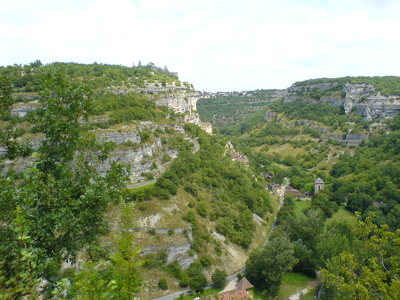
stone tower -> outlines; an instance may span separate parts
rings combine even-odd
[[[324,181],[319,177],[315,180],[314,185],[314,194],[315,194],[319,191],[323,189],[324,189]]]

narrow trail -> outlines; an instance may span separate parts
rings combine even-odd
[[[279,210],[281,209],[284,203],[284,198],[286,189],[290,184],[290,179],[285,177],[284,179],[284,183],[281,187],[278,197],[279,197],[279,205],[277,213],[275,216],[273,224],[271,229],[263,245],[264,248],[268,242],[270,236],[273,231],[275,231],[276,227],[276,223]]]
[[[154,179],[144,182],[139,183],[131,184],[126,185],[126,186],[129,190],[129,188],[134,188],[136,187],[148,185],[153,183],[156,182],[157,179]]]
[[[300,300],[302,297],[304,295],[309,291],[320,284],[321,280],[319,272],[317,272],[317,278],[309,283],[306,287],[300,290],[294,294],[287,298],[287,300]]]

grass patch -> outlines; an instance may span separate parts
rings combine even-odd
[[[151,191],[155,186],[155,182],[153,183],[147,184],[140,186],[132,188],[127,189],[129,194],[132,195],[140,192],[144,192]]]
[[[253,295],[254,299],[266,300],[270,299],[270,297],[263,294],[263,291],[262,291],[258,289],[254,289],[253,291]]]
[[[317,286],[315,287],[310,290],[303,296],[302,300],[312,300],[316,299],[317,293],[318,293],[318,289],[319,287]]]
[[[265,232],[267,238],[269,234],[269,232],[272,228],[279,206],[279,197],[276,195],[272,195],[271,193],[270,198],[270,204],[272,208],[272,213],[267,213],[265,217],[264,217],[267,226],[262,228]],[[257,246],[261,246],[265,243],[263,242],[263,243],[259,245]]]
[[[282,145],[277,145],[269,148],[267,154],[271,154],[278,153],[281,157],[290,156],[296,157],[298,155],[302,155],[306,153],[302,148],[295,148],[289,144],[284,144]]]
[[[311,206],[311,200],[295,200],[294,202],[295,208],[295,210],[294,208],[296,214],[300,214],[303,211]]]
[[[303,288],[307,287],[308,284],[315,279],[301,274],[295,273],[288,273],[284,275],[277,299],[287,299],[287,298]]]
[[[354,215],[354,214],[347,210],[342,206],[340,206],[338,211],[335,213],[334,213],[332,217],[327,220],[327,222],[337,221],[344,220],[348,220],[351,226],[352,225],[354,228],[356,225],[356,219]]]

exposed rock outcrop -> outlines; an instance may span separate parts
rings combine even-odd
[[[165,165],[161,161],[164,154],[170,155],[171,159],[175,159],[178,155],[178,151],[167,147],[164,147],[161,142],[161,138],[157,138],[155,142],[141,146],[138,148],[131,148],[120,150],[112,151],[109,158],[102,164],[96,167],[103,176],[109,169],[112,162],[117,161],[125,163],[131,167],[130,179],[133,182],[144,180],[145,178],[142,174],[151,172],[157,175],[165,171]],[[153,169],[156,164],[157,168]]]
[[[268,123],[270,123],[274,121],[278,115],[278,114],[273,112],[267,111],[266,112],[264,116],[264,121]]]
[[[354,110],[359,115],[368,120],[380,118],[385,119],[392,118],[400,112],[400,101],[394,97],[386,97],[377,92],[374,86],[370,84],[357,84],[345,83],[342,89],[342,93],[346,96],[339,95],[337,91],[332,91],[332,96],[322,96],[318,101],[307,97],[307,93],[316,90],[321,90],[329,93],[332,88],[336,89],[339,87],[333,88],[339,84],[337,83],[322,83],[303,86],[292,86],[286,89],[286,94],[284,99],[284,103],[295,101],[302,101],[308,103],[324,103],[336,106],[343,106],[344,112],[347,114]]]
[[[191,245],[190,243],[185,243],[187,244],[168,246],[147,246],[142,248],[141,255],[145,255],[149,253],[156,253],[161,250],[165,250],[167,253],[167,259],[166,263],[168,264],[176,260],[182,268],[182,269],[186,269],[197,259],[197,255],[190,256],[188,253],[190,249]]]
[[[197,112],[197,102],[199,98],[200,100],[201,94],[199,93],[188,93],[185,92],[181,93],[166,94],[162,97],[156,100],[157,105],[165,105],[172,109],[176,113],[185,114],[184,123],[192,123],[198,125],[200,124],[200,118]]]
[[[14,116],[22,118],[26,117],[27,113],[31,111],[37,110],[39,106],[37,101],[32,101],[32,102],[24,104],[15,104],[11,110],[11,115]]]

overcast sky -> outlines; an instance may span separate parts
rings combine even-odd
[[[400,75],[400,0],[56,0],[12,0],[0,3],[0,65],[27,64],[37,59],[45,63],[64,62],[117,64],[129,66],[151,62],[161,67],[167,66],[169,70],[178,72],[180,80],[191,82],[198,91],[235,91],[271,88],[285,88],[297,81],[314,78],[327,77]]]

